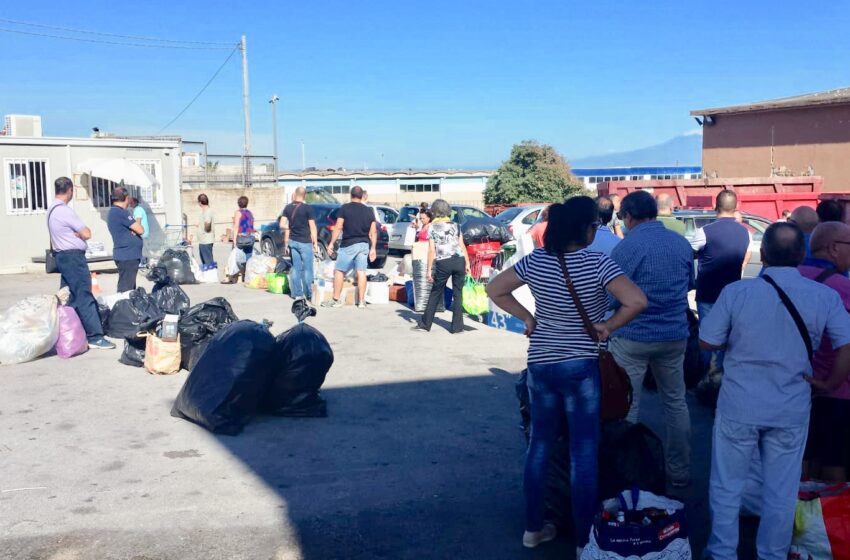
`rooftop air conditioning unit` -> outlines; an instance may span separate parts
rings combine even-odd
[[[5,123],[4,132],[6,136],[29,137],[42,137],[42,125],[40,116],[30,115],[5,115]]]

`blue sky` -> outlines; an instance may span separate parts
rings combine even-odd
[[[513,143],[531,138],[554,145],[569,158],[633,149],[658,143],[696,128],[688,110],[771,98],[850,85],[846,53],[850,51],[850,2],[777,3],[764,1],[656,2],[484,1],[362,1],[316,0],[308,2],[159,1],[138,2],[6,0],[0,17],[91,30],[90,38],[104,32],[199,41],[236,41],[247,34],[254,153],[272,154],[270,95],[279,94],[279,145],[282,168],[300,167],[302,138],[305,144],[307,165],[380,168],[382,152],[385,167],[494,167],[507,156]],[[192,98],[224,60],[228,52],[136,48],[0,33],[5,88],[0,89],[0,113],[41,114],[46,135],[86,135],[92,127],[127,134],[156,134]],[[199,100],[166,132],[209,141],[211,152],[240,152],[242,144],[241,73],[238,53]],[[34,29],[0,22],[0,28],[59,34],[64,32]]]

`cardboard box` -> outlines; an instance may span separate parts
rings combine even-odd
[[[313,300],[312,302],[314,306],[319,306],[323,303],[332,299],[333,295],[333,286],[332,282],[314,282],[313,287]],[[356,288],[349,283],[345,283],[341,292],[340,300],[346,305],[356,305]]]

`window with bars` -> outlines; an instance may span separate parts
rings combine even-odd
[[[52,198],[48,190],[49,177],[47,159],[4,159],[4,165],[6,173],[7,201],[7,213],[13,215],[32,214],[46,211]]]
[[[130,160],[134,163],[146,171],[156,179],[156,183],[152,186],[138,186],[126,185],[133,195],[145,204],[151,207],[163,207],[162,179],[161,162],[158,160]]]
[[[417,193],[430,192],[440,192],[440,187],[439,183],[433,184],[435,183],[428,184],[420,183],[415,184],[401,184],[400,186],[401,192],[413,192]]]
[[[109,180],[93,176],[91,178],[91,189],[90,196],[93,207],[98,208],[109,208],[111,205],[111,192],[118,184]],[[132,193],[132,188],[128,190]]]

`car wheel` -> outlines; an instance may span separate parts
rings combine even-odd
[[[273,240],[267,237],[262,239],[261,244],[261,253],[266,256],[277,257],[277,249],[275,244]]]
[[[323,262],[328,259],[328,256],[326,246],[322,243],[318,243],[318,250],[315,255],[315,258],[321,262]]]

